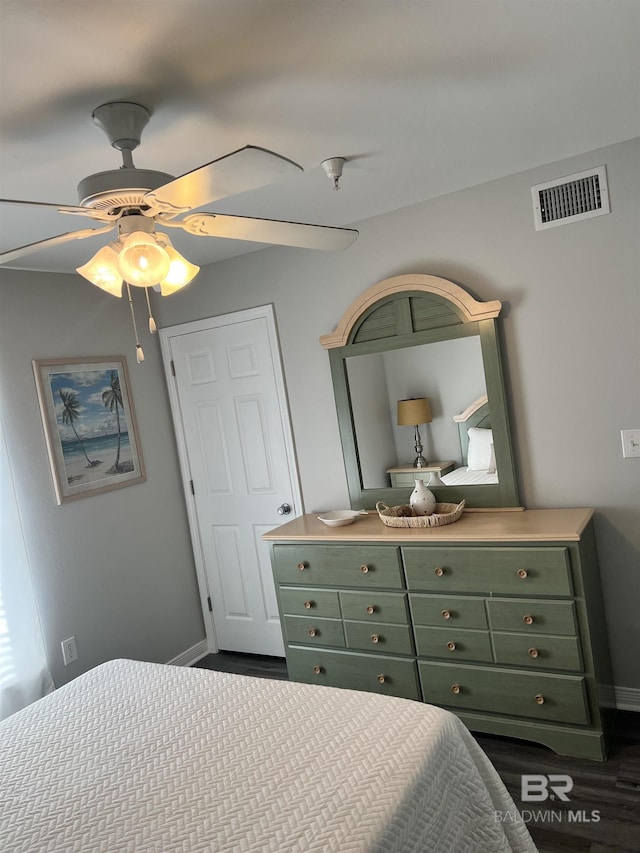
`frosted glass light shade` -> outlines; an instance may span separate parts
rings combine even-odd
[[[414,425],[425,423],[430,423],[432,419],[429,402],[427,398],[408,399],[399,400],[397,404],[397,421],[398,425]]]
[[[163,281],[161,281],[160,286],[162,296],[168,296],[185,286],[193,280],[201,268],[189,262],[169,244],[164,248],[170,259],[169,272]]]
[[[170,271],[170,260],[167,251],[158,244],[152,235],[141,231],[133,231],[124,240],[124,246],[117,257],[117,268],[123,279],[135,286],[142,287],[149,287],[163,281]]]
[[[87,263],[76,270],[79,274],[92,283],[112,295],[120,298],[122,294],[123,277],[119,273],[117,266],[118,255],[109,244],[99,250]]]

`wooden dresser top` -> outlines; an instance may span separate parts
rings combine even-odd
[[[262,538],[269,541],[322,541],[339,543],[362,542],[414,542],[419,543],[436,542],[459,543],[465,542],[578,541],[593,514],[593,510],[587,508],[547,509],[516,511],[466,511],[457,522],[442,527],[424,528],[394,528],[384,525],[375,510],[357,518],[354,523],[340,527],[330,527],[319,521],[316,514],[306,514],[290,521],[264,534]]]

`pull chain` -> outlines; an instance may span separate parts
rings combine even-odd
[[[145,288],[145,294],[147,303],[149,318],[149,332],[152,334],[156,333],[157,329],[156,323],[154,317],[152,316],[152,312],[150,303],[149,288]]]
[[[136,343],[136,359],[138,363],[144,362],[144,353],[140,344],[134,311],[133,303],[129,283],[125,282],[127,290],[129,304]]]

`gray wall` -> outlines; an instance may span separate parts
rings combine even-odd
[[[158,320],[164,326],[269,303],[275,305],[306,511],[347,506],[348,500],[327,354],[317,340],[333,330],[348,304],[374,283],[389,276],[413,272],[439,275],[457,282],[481,300],[502,299],[505,354],[523,502],[528,507],[594,506],[601,568],[617,686],[640,689],[638,601],[640,597],[640,461],[621,459],[619,429],[640,426],[638,239],[640,208],[639,139],[495,181],[363,222],[359,240],[345,253],[329,254],[270,248],[204,269],[191,287],[161,303]],[[0,379],[5,423],[49,650],[58,683],[103,659],[119,655],[165,661],[204,638],[159,351],[154,343],[145,343],[146,363],[138,367],[133,359],[126,305],[103,295],[76,278],[5,271],[0,288]],[[32,357],[127,353],[148,477],[147,483],[58,507],[54,503],[30,365]],[[533,227],[530,185],[606,163],[613,211],[610,215],[537,233]],[[59,641],[73,633],[78,637],[79,669],[60,670]],[[346,169],[341,192],[350,192]]]
[[[486,392],[484,368],[479,336],[472,336],[394,351],[386,354],[387,382],[392,394],[389,401],[390,408],[395,406],[395,401],[413,396],[424,396],[429,399],[433,421],[420,427],[425,457],[429,460],[453,460],[458,468],[462,463],[461,450],[458,426],[453,420],[453,416],[459,414]],[[412,429],[393,424],[398,458],[404,464],[411,463],[415,455]]]
[[[165,663],[203,640],[204,632],[166,390],[157,342],[145,343],[147,362],[138,366],[133,355],[133,335],[126,301],[116,300],[85,284],[80,277],[4,270],[0,283],[0,396],[4,426],[52,674],[57,686],[107,659],[123,656]],[[30,360],[39,358],[126,354],[147,477],[144,483],[60,505],[56,505]],[[62,663],[60,641],[75,635],[80,659],[65,668]]]
[[[348,501],[327,353],[319,346],[318,337],[332,331],[349,303],[375,282],[400,273],[428,273],[452,279],[481,300],[502,299],[505,357],[523,502],[528,507],[594,506],[597,510],[596,523],[602,578],[617,685],[640,688],[640,620],[637,615],[640,596],[640,459],[622,460],[619,429],[640,427],[639,334],[640,307],[638,229],[640,222],[640,140],[636,139],[455,193],[362,222],[358,241],[343,254],[326,254],[273,248],[216,265],[202,272],[191,288],[162,303],[164,326],[270,302],[275,304],[306,511],[343,507]],[[534,231],[530,186],[602,164],[607,166],[612,212],[608,215],[539,232]],[[340,191],[349,193],[348,168]]]

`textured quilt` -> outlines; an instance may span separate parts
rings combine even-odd
[[[455,716],[429,705],[367,693],[139,662],[119,660],[104,664],[0,723],[0,850],[4,853],[148,853],[223,853],[310,853],[418,853],[536,851],[523,824],[499,820],[495,812],[515,814],[514,804],[488,759]]]

